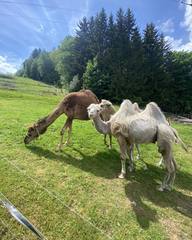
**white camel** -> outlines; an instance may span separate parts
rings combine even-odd
[[[110,120],[111,116],[114,115],[115,111],[115,110],[111,102],[103,99],[99,105],[100,105],[101,109],[101,117],[105,122]],[[136,103],[137,102],[133,103],[133,107],[130,108],[130,102],[127,98],[127,100],[125,100],[121,107],[121,116],[123,112],[124,114],[124,116],[130,116],[143,111],[143,110],[138,107],[140,106]],[[130,145],[130,150],[132,158],[130,161],[132,160],[133,162],[129,164],[129,171],[133,172],[134,163],[134,159],[133,155],[134,149],[134,144],[132,145]],[[144,169],[147,169],[147,165],[143,160],[141,157],[140,149],[138,144],[135,144],[137,151],[138,154],[137,155],[136,159],[138,160],[140,159],[142,163],[143,161],[144,167]],[[112,135],[110,134],[109,134],[110,138],[110,144],[111,142]],[[107,136],[106,134],[103,136]],[[104,141],[105,143],[105,140]]]
[[[170,190],[174,182],[176,170],[176,163],[173,156],[172,149],[172,144],[175,142],[179,142],[186,149],[184,144],[177,134],[176,130],[170,127],[164,115],[160,109],[156,104],[152,102],[147,105],[144,111],[140,113],[134,114],[130,116],[126,116],[125,111],[121,110],[129,106],[129,112],[134,112],[133,104],[129,101],[125,99],[121,105],[119,110],[114,114],[108,122],[103,122],[100,116],[101,107],[97,104],[91,104],[88,108],[88,114],[91,120],[93,119],[96,128],[98,132],[105,134],[111,133],[115,137],[116,137],[120,148],[121,164],[121,172],[118,178],[124,178],[126,173],[126,164],[127,152],[132,163],[133,161],[133,157],[129,149],[131,144],[141,144],[156,143],[157,141],[158,150],[161,154],[167,171],[161,186],[158,190],[162,191],[166,189]]]
[[[103,99],[102,99],[99,105],[100,105],[101,109],[100,115],[101,115],[102,120],[106,121],[105,122],[110,120],[111,116],[115,113],[115,109],[113,105],[110,101]],[[109,146],[107,143],[107,139],[106,141],[107,135],[107,134],[104,134],[104,144],[111,149],[112,147],[112,137],[111,132],[109,135],[108,133],[109,137]]]

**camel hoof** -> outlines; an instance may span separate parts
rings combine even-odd
[[[59,144],[56,148],[56,152],[61,152],[62,151],[63,145],[61,145]]]
[[[143,169],[146,170],[148,170],[148,168],[146,164]]]
[[[124,179],[125,177],[125,173],[119,173],[121,174],[117,177],[120,179]]]
[[[171,191],[172,189],[172,187],[168,185],[166,187],[165,185],[165,189],[168,191]]]
[[[159,167],[162,167],[163,166],[161,162],[159,162],[155,164]]]
[[[164,187],[162,186],[161,186],[157,188],[158,191],[163,192],[164,191]]]
[[[164,186],[160,186],[158,189],[158,191],[159,191],[163,192],[164,190],[171,191],[172,189],[172,187],[168,185]]]
[[[69,142],[65,142],[64,147],[67,146],[69,146],[73,143]]]
[[[108,148],[111,147],[106,143],[103,144]]]
[[[55,151],[57,152],[61,152],[63,150],[59,148],[56,148]]]
[[[134,171],[134,167],[133,166],[129,166],[128,168],[129,172],[133,172]]]

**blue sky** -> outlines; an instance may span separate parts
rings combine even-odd
[[[56,48],[66,35],[74,34],[77,23],[84,16],[90,17],[88,16],[95,15],[103,6],[107,13],[115,13],[120,7],[124,9],[131,8],[135,16],[138,25],[142,33],[147,23],[152,22],[156,25],[160,32],[163,32],[166,38],[171,44],[173,49],[178,50],[192,50],[192,7],[181,4],[179,0],[69,0],[71,1],[58,0],[0,0],[0,72],[4,73],[8,72],[13,73],[18,69],[24,59],[28,57],[34,48],[42,48],[48,50]],[[188,2],[192,1],[192,0],[185,0]]]

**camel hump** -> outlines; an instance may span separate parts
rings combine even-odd
[[[140,109],[138,103],[136,102],[134,103],[133,104],[134,110],[137,112],[142,112],[142,109]]]
[[[72,92],[66,95],[61,104],[64,104],[67,108],[71,108],[77,105],[81,105],[86,107],[90,105],[92,103],[99,103],[99,101],[94,93],[90,90],[82,90],[78,92]]]
[[[148,111],[151,116],[155,118],[157,122],[161,123],[165,123],[165,124],[169,125],[167,121],[165,116],[159,107],[155,102],[149,102],[151,103],[147,104],[146,111]]]
[[[91,90],[87,89],[83,89],[78,92],[81,92],[87,94],[87,95],[92,97],[95,98],[96,102],[94,103],[99,103],[99,99],[97,97]]]

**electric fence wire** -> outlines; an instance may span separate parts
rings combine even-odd
[[[8,162],[11,166],[24,175],[29,179],[32,181],[42,189],[50,196],[54,198],[58,201],[66,208],[71,212],[77,216],[81,219],[86,223],[87,223],[91,226],[96,230],[101,233],[101,234],[109,239],[113,239],[113,237],[109,235],[101,229],[98,227],[87,218],[83,216],[72,208],[65,204],[58,194],[51,191],[43,186],[37,181],[26,173],[26,171],[22,169],[11,161],[8,160],[4,158],[4,160]]]
[[[19,240],[13,232],[10,226],[7,224],[1,219],[0,220],[1,224],[5,227],[14,238],[14,240]],[[1,234],[3,234],[2,232]],[[6,234],[6,233],[5,232],[5,234]]]

